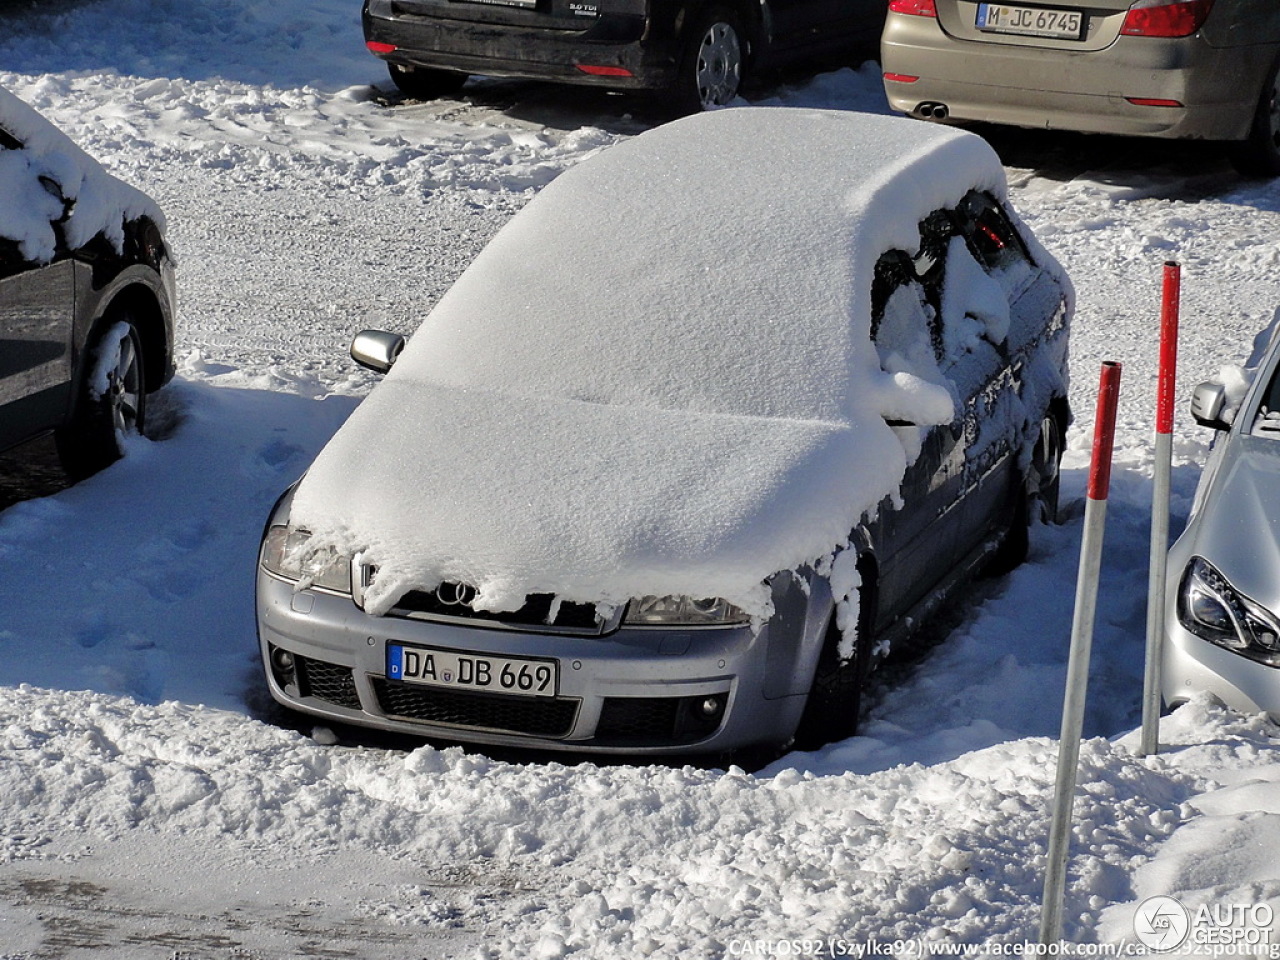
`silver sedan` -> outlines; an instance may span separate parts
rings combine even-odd
[[[1170,552],[1163,686],[1164,700],[1173,706],[1205,690],[1231,707],[1247,712],[1266,712],[1280,719],[1280,540],[1280,338],[1274,338],[1270,349],[1242,402],[1220,383],[1205,383],[1196,388],[1192,406],[1193,416],[1202,424],[1221,431],[1202,476],[1190,520]]]

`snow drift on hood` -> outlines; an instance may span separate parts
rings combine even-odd
[[[769,613],[765,577],[832,554],[862,517],[898,489],[908,456],[884,416],[933,425],[953,417],[949,392],[906,373],[884,373],[869,338],[873,267],[881,252],[919,247],[918,221],[977,187],[1004,198],[1004,173],[992,149],[974,135],[896,118],[799,109],[740,109],[692,116],[613,147],[558,177],[499,233],[433,310],[392,370],[326,447],[295,493],[291,521],[347,554],[361,553],[379,572],[365,596],[367,610],[384,613],[403,592],[457,579],[478,587],[477,609],[515,609],[534,591],[582,602],[620,603],[642,595],[721,596],[760,617]]]
[[[101,234],[119,251],[123,246],[125,222],[146,216],[163,229],[165,220],[158,206],[145,194],[110,175],[97,162],[24,102],[0,87],[0,127],[23,145],[18,149],[0,148],[0,237],[17,242],[22,257],[33,262],[49,262],[55,255],[57,238],[52,224],[63,215],[63,202],[46,189],[40,180],[45,177],[58,185],[64,198],[74,201],[73,211],[63,227],[67,244],[74,250]]]

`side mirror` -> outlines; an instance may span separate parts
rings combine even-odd
[[[363,330],[354,337],[350,349],[351,358],[360,365],[377,373],[385,373],[389,371],[404,348],[406,343],[405,338],[397,334],[378,330]]]
[[[53,223],[63,224],[70,218],[75,206],[75,200],[67,198],[64,194],[60,184],[54,179],[47,175],[41,175],[38,179],[44,190],[61,203],[63,211],[60,217]]]
[[[1224,417],[1227,398],[1227,387],[1222,383],[1213,381],[1199,383],[1193,392],[1190,405],[1190,411],[1193,418],[1198,424],[1217,430],[1229,430],[1230,424]]]

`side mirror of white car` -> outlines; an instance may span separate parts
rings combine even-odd
[[[360,365],[377,373],[385,373],[389,371],[404,348],[406,341],[404,337],[390,332],[377,330],[365,330],[358,333],[353,339],[350,349],[351,358]]]
[[[1230,428],[1230,423],[1224,415],[1226,413],[1227,387],[1222,382],[1207,381],[1199,384],[1193,392],[1190,405],[1190,411],[1193,418],[1200,425],[1217,430],[1226,430]]]

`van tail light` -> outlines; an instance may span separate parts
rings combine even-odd
[[[900,13],[908,15],[937,18],[937,13],[935,0],[891,0],[887,9],[891,12]]]
[[[1121,35],[1172,38],[1190,36],[1201,28],[1213,5],[1213,0],[1137,0],[1130,8],[1121,29]]]

